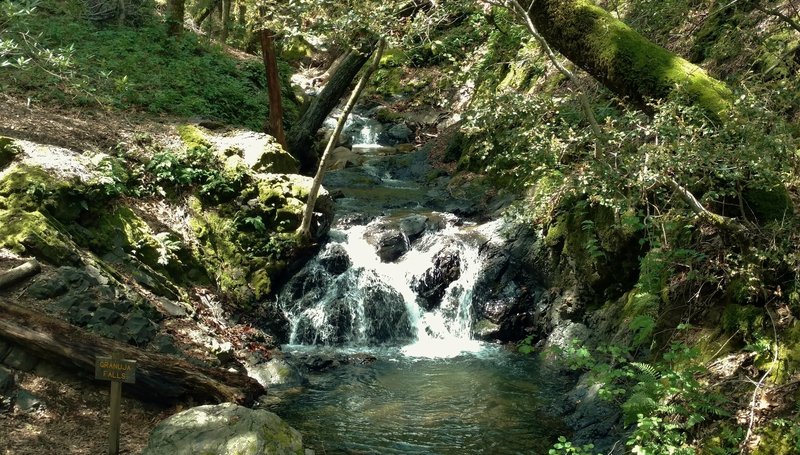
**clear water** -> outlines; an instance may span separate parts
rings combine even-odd
[[[495,346],[484,346],[480,351],[448,358],[417,358],[404,355],[398,350],[373,351],[378,360],[368,365],[348,365],[326,373],[309,377],[311,382],[306,391],[284,402],[276,412],[302,433],[306,447],[314,449],[317,454],[546,454],[558,434],[565,434],[557,418],[548,411],[548,406],[557,395],[565,392],[566,385],[559,377],[542,370],[536,358],[517,355]],[[308,347],[286,347],[291,349],[308,350]]]

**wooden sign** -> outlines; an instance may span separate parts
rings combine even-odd
[[[117,359],[111,357],[97,356],[95,364],[95,378],[105,380],[118,381],[126,383],[135,383],[136,362],[131,360]]]
[[[123,382],[128,383],[135,383],[136,362],[131,360],[122,359],[119,353],[114,352],[111,357],[101,356],[96,356],[95,367],[95,375],[96,379],[111,380],[110,403],[110,423],[108,453],[110,455],[119,455],[119,433],[121,420],[120,416],[121,400],[121,387]]]

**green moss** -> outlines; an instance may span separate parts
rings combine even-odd
[[[410,62],[410,59],[408,55],[404,50],[397,48],[389,48],[384,51],[381,57],[380,66],[385,67],[393,67],[402,66]]]
[[[302,36],[294,36],[287,40],[282,40],[282,45],[279,54],[281,60],[291,63],[305,61],[313,57],[313,47]]]
[[[643,107],[649,98],[665,98],[677,92],[686,94],[692,101],[715,118],[729,107],[731,92],[724,84],[711,77],[702,69],[646,39],[626,24],[589,0],[548,1],[531,12],[531,18],[550,43],[565,55],[602,81],[609,89]]]
[[[20,254],[29,254],[54,265],[62,265],[69,264],[76,265],[82,263],[77,246],[59,227],[56,221],[38,211],[29,212],[22,210],[6,210],[0,209],[0,248],[7,248]]]
[[[796,422],[784,420],[779,423],[774,422],[756,433],[759,441],[758,446],[751,453],[754,455],[791,455],[800,453],[800,428]]]
[[[13,161],[14,157],[19,153],[20,153],[21,149],[15,144],[13,139],[5,136],[0,136],[0,170],[6,166]]]
[[[721,320],[721,325],[724,331],[728,333],[733,333],[738,331],[747,340],[751,340],[763,336],[764,332],[765,317],[764,310],[765,309],[750,305],[740,305],[730,304],[725,307]]]
[[[198,147],[202,147],[210,149],[213,145],[207,138],[207,136],[200,127],[193,125],[182,125],[178,127],[178,133],[181,139],[187,148],[190,149]]]

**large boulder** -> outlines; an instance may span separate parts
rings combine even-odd
[[[304,455],[302,435],[274,414],[265,410],[254,410],[230,403],[224,403],[217,405],[207,405],[192,408],[174,415],[163,421],[151,433],[148,444],[141,455],[190,455],[203,454],[226,455]]]

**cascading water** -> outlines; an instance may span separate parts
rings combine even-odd
[[[371,230],[386,220],[378,219],[368,225],[352,226],[332,232],[333,239],[319,256],[310,263],[287,284],[279,300],[291,323],[290,344],[314,344],[362,346],[377,345],[407,345],[405,350],[409,355],[428,356],[447,356],[478,349],[480,344],[470,339],[472,324],[472,289],[481,270],[481,260],[477,251],[486,238],[479,230],[457,227],[453,216],[441,216],[444,225],[440,229],[427,231],[410,245],[409,249],[396,261],[384,263],[369,240]],[[440,289],[441,297],[428,304],[420,304],[424,297],[419,294],[426,278],[440,281],[435,283]],[[450,258],[450,270],[436,270],[437,258]],[[439,277],[445,273],[456,277],[449,282]]]
[[[275,411],[304,434],[304,442],[319,453],[414,454],[517,454],[546,453],[556,435],[565,433],[562,424],[545,410],[566,384],[560,376],[544,371],[536,358],[520,356],[497,345],[472,340],[475,305],[487,297],[474,290],[484,270],[482,247],[496,235],[498,223],[475,225],[447,213],[452,204],[444,180],[430,178],[437,173],[427,164],[425,152],[385,153],[376,144],[381,127],[366,126],[364,119],[353,119],[347,130],[356,151],[364,157],[363,164],[327,173],[324,186],[342,193],[336,203],[339,218],[319,254],[285,284],[278,301],[291,323],[291,343],[283,348],[286,356],[308,372],[302,394],[293,387]]]

